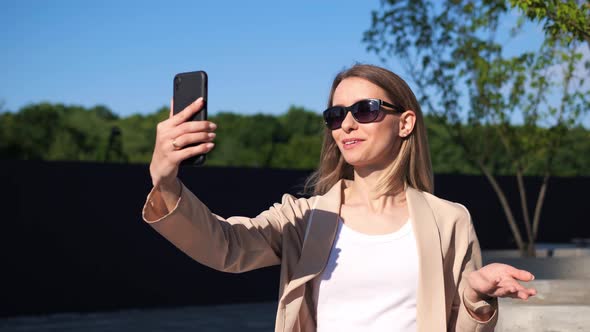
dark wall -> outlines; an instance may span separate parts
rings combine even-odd
[[[278,267],[273,267],[241,274],[230,274],[214,271],[193,261],[167,242],[141,220],[141,209],[151,184],[147,165],[125,165],[55,162],[1,161],[0,215],[2,228],[0,232],[0,317],[45,312],[103,310],[127,307],[168,306],[276,300],[278,291]],[[180,176],[190,189],[215,212],[223,216],[239,215],[254,216],[281,198],[286,191],[297,195],[308,172],[264,169],[204,168],[182,169]],[[435,189],[438,196],[465,204],[470,210],[483,249],[514,248],[512,236],[495,195],[484,178],[476,176],[437,175]],[[551,179],[541,223],[539,242],[570,242],[572,238],[590,238],[585,190],[590,184],[590,178]],[[512,202],[519,202],[514,178],[500,178]],[[540,183],[538,178],[529,178],[526,185],[536,189]],[[536,196],[528,198],[534,204]]]

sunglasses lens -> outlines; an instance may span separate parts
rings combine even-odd
[[[323,113],[324,119],[326,124],[329,129],[334,130],[340,128],[347,114],[347,110],[349,108],[355,120],[360,123],[369,123],[375,121],[379,115],[380,107],[380,100],[366,99],[368,100],[362,100],[347,108],[340,106],[335,106],[328,109]]]
[[[354,109],[353,114],[356,120],[360,123],[369,123],[373,121],[377,118],[379,112],[380,106],[378,101],[374,100],[364,100],[357,103]]]
[[[332,107],[330,108],[324,112],[324,117],[326,124],[329,129],[334,130],[340,128],[343,121],[346,115],[346,110],[342,107]]]

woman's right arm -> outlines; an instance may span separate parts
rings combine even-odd
[[[157,124],[156,140],[150,166],[150,174],[154,188],[159,192],[169,211],[175,205],[180,195],[181,186],[177,178],[179,166],[182,161],[190,157],[206,153],[212,150],[214,146],[213,140],[215,136],[214,130],[218,127],[213,123],[208,121],[186,121],[203,108],[203,99],[199,98],[181,112],[175,115],[173,113],[173,105],[171,101],[169,118]],[[196,143],[202,143],[195,146],[188,146]]]
[[[159,233],[186,254],[197,261],[214,269],[221,271],[238,273],[268,266],[280,264],[284,241],[295,241],[297,246],[302,241],[307,213],[310,209],[308,199],[296,199],[290,195],[284,195],[281,203],[277,203],[254,218],[236,216],[225,219],[213,213],[187,188],[181,184],[181,194],[176,205],[169,210],[154,187],[150,193],[143,210],[144,220]]]
[[[276,204],[255,218],[235,217],[224,219],[214,214],[189,190],[177,178],[178,168],[181,161],[192,156],[208,152],[213,147],[206,144],[214,138],[209,135],[216,127],[207,121],[185,121],[202,108],[202,101],[197,101],[181,112],[158,124],[155,147],[150,168],[153,186],[143,209],[143,219],[162,235],[186,254],[203,264],[218,270],[229,272],[240,272],[280,263],[283,234],[286,228],[296,228],[296,232],[288,232],[299,237],[305,215],[309,209],[308,200],[285,195],[281,204]],[[194,143],[206,143],[191,147],[181,148]]]

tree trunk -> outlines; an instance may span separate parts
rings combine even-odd
[[[536,255],[536,245],[535,241],[529,241],[527,244],[527,251],[526,256],[529,257],[535,257]]]
[[[549,172],[546,172],[540,189],[539,194],[536,205],[533,220],[533,240],[536,241],[540,219],[541,212],[545,197],[548,185],[548,181],[550,177]]]
[[[503,191],[499,185],[495,178],[485,166],[482,162],[478,162],[478,166],[486,177],[493,188],[500,202],[510,227],[519,250],[524,257],[528,254],[528,249],[523,240],[510,206]]]
[[[529,215],[529,211],[527,201],[526,189],[524,185],[523,174],[521,169],[517,169],[516,175],[521,202],[521,206],[528,239],[529,244],[534,243],[533,234],[531,227],[531,221]]]

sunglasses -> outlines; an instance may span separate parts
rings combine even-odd
[[[348,107],[342,106],[334,106],[329,108],[323,112],[323,116],[326,126],[331,130],[335,130],[341,128],[342,123],[346,117],[347,113],[350,112],[357,123],[369,123],[373,122],[378,118],[383,106],[391,108],[396,112],[403,113],[404,111],[402,107],[388,103],[379,99],[365,99],[359,101]]]

